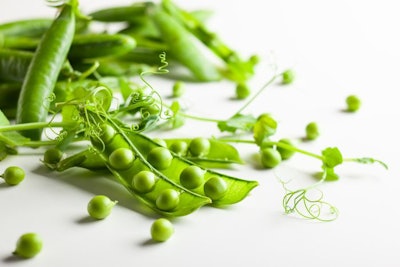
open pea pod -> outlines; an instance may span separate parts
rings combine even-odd
[[[207,153],[198,155],[191,153],[190,148],[192,144],[196,141],[196,138],[174,138],[172,139],[164,139],[167,146],[170,150],[176,153],[180,156],[186,159],[197,163],[204,167],[211,168],[223,168],[228,166],[232,164],[244,164],[236,148],[229,144],[212,138],[206,140],[209,142],[209,147]]]
[[[188,188],[197,194],[212,198],[212,205],[217,206],[230,205],[239,202],[245,198],[253,188],[258,185],[258,181],[253,181],[241,179],[223,174],[201,167],[197,164],[178,155],[172,152],[173,157],[170,166],[159,171],[173,182],[180,184],[181,182],[180,178],[183,171],[190,166],[196,166],[200,168],[203,174],[202,181],[199,185],[194,188]],[[147,158],[154,149],[162,146],[156,142],[142,134],[131,132],[126,132],[127,136],[143,156]],[[217,188],[214,189],[212,183],[217,180]],[[219,190],[218,195],[214,194],[215,190]],[[211,191],[206,189],[211,186]]]

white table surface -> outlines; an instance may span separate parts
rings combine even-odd
[[[279,120],[278,136],[299,138],[304,134],[304,126],[311,121],[318,121],[322,133],[318,140],[300,145],[305,149],[317,152],[328,146],[338,146],[346,157],[371,156],[385,161],[389,166],[388,172],[377,165],[360,165],[349,163],[337,168],[342,179],[320,186],[325,198],[339,209],[340,215],[336,221],[324,223],[307,220],[284,214],[281,203],[284,191],[275,174],[293,181],[288,186],[306,186],[316,181],[309,177],[320,168],[320,162],[298,155],[273,170],[259,170],[253,160],[257,147],[245,145],[237,146],[248,164],[225,171],[235,176],[256,180],[260,183],[244,201],[225,209],[205,207],[187,216],[174,220],[175,234],[165,243],[150,243],[149,228],[155,217],[139,213],[134,201],[125,190],[103,176],[90,174],[83,170],[75,170],[57,174],[46,169],[40,162],[42,150],[22,149],[20,156],[11,156],[0,163],[0,170],[9,165],[19,165],[27,171],[27,177],[20,186],[10,187],[0,181],[0,266],[60,267],[83,266],[109,267],[114,266],[271,266],[393,267],[400,266],[398,251],[400,247],[399,208],[400,175],[397,151],[400,147],[398,122],[400,114],[398,102],[400,49],[398,5],[395,1],[293,1],[262,1],[254,0],[240,1],[178,0],[183,8],[206,8],[216,11],[209,24],[225,41],[244,55],[261,54],[263,61],[251,83],[255,92],[270,76],[267,67],[272,54],[279,69],[293,67],[297,74],[296,82],[289,86],[272,85],[245,111],[256,114],[268,111]],[[207,84],[187,84],[186,98],[192,114],[225,118],[234,113],[243,103],[230,99],[234,94],[234,86],[227,82]],[[0,21],[45,15],[50,16],[55,12],[40,0],[2,0],[0,4]],[[29,231],[40,233],[44,240],[43,251],[34,259],[20,260],[10,255],[19,235]],[[96,222],[87,219],[86,204],[93,195],[102,193],[120,201],[108,219]],[[159,135],[189,137],[219,135],[216,125],[189,121],[183,129]],[[342,112],[346,95],[355,93],[364,101],[361,110],[354,114]],[[128,4],[132,1],[81,0],[82,10],[90,11],[103,6]],[[154,87],[159,88],[161,95],[169,95],[171,81],[154,78]]]

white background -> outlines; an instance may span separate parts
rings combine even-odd
[[[400,174],[398,165],[399,135],[398,119],[400,114],[398,103],[400,51],[398,1],[327,1],[305,0],[261,1],[257,0],[237,1],[182,0],[177,2],[184,8],[208,8],[215,12],[209,24],[225,41],[244,55],[260,54],[263,60],[251,84],[256,91],[271,75],[267,67],[272,57],[280,70],[292,66],[298,75],[294,85],[284,87],[276,84],[267,89],[245,112],[256,114],[268,111],[280,121],[277,136],[302,138],[306,122],[317,121],[321,128],[321,136],[317,141],[301,144],[302,148],[316,152],[328,146],[338,146],[346,157],[371,156],[385,161],[389,166],[388,172],[377,165],[358,165],[350,162],[337,169],[342,179],[321,186],[325,199],[339,208],[340,214],[336,221],[327,223],[316,222],[284,214],[281,203],[284,191],[275,175],[293,180],[288,186],[294,188],[314,183],[312,175],[319,170],[321,163],[298,154],[273,171],[259,169],[254,160],[257,149],[253,146],[238,146],[247,164],[225,171],[235,176],[257,180],[260,185],[242,202],[225,209],[203,208],[188,216],[174,220],[175,234],[165,243],[150,243],[149,226],[157,216],[142,214],[135,201],[121,188],[103,175],[95,175],[79,170],[56,174],[46,169],[40,162],[42,150],[21,150],[21,156],[10,157],[0,163],[0,170],[10,165],[18,165],[26,169],[27,179],[17,187],[10,187],[0,182],[0,266],[36,266],[45,267],[98,266],[292,266],[338,266],[389,267],[400,266],[398,251],[400,247],[399,218],[399,206]],[[230,82],[208,84],[188,84],[185,98],[192,114],[225,118],[231,116],[243,103],[231,100],[235,88]],[[51,16],[55,13],[40,0],[2,0],[0,4],[0,20],[5,21],[30,17]],[[29,231],[40,233],[44,240],[43,251],[35,258],[23,261],[10,255],[20,234]],[[120,202],[109,217],[102,221],[89,221],[86,212],[86,204],[94,194],[106,194]],[[214,124],[188,122],[185,127],[176,132],[162,134],[162,136],[190,136],[219,134]],[[364,101],[361,110],[356,114],[343,113],[345,96],[356,93]],[[92,11],[99,7],[131,3],[131,1],[81,0],[83,12]],[[171,81],[155,79],[154,84],[163,96],[170,94]]]

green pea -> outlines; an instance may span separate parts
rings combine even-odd
[[[109,164],[114,168],[118,170],[121,170],[129,168],[132,164],[135,158],[134,154],[133,153],[130,149],[126,148],[118,148],[111,153],[109,157]]]
[[[116,205],[117,201],[112,201],[109,197],[102,195],[97,195],[92,198],[89,202],[87,206],[87,210],[89,214],[92,218],[100,220],[105,218],[111,214],[112,208]]]
[[[147,161],[154,167],[159,170],[163,170],[168,168],[171,165],[173,157],[169,150],[167,148],[163,147],[156,147],[151,150],[147,156]]]
[[[108,124],[104,124],[100,125],[100,137],[102,141],[106,144],[110,143],[111,141],[114,137],[116,133],[115,129],[110,125]]]
[[[204,191],[205,195],[209,197],[213,200],[217,200],[222,198],[225,194],[227,191],[228,187],[226,183],[222,178],[216,176],[212,176],[204,185]]]
[[[57,164],[61,160],[63,156],[63,152],[60,149],[56,148],[51,148],[47,150],[46,150],[44,154],[43,162],[49,164]]]
[[[189,189],[193,189],[199,187],[204,181],[204,172],[200,167],[193,165],[187,167],[181,172],[180,177],[180,183],[185,187]]]
[[[151,236],[154,241],[163,242],[167,240],[171,237],[174,232],[174,228],[172,223],[168,220],[164,218],[161,218],[154,221],[151,227]]]
[[[244,99],[248,97],[250,95],[251,91],[248,85],[244,83],[238,83],[236,87],[236,97],[239,99]]]
[[[7,168],[6,168],[5,172],[1,175],[0,176],[1,177],[3,178],[8,185],[16,185],[23,181],[25,177],[25,172],[22,168],[15,166],[11,166]]]
[[[166,141],[160,138],[154,138],[153,141],[158,144],[158,145],[163,147],[167,147],[167,143],[165,142]]]
[[[145,193],[149,192],[154,188],[156,180],[156,177],[153,172],[147,171],[143,170],[145,171],[141,171],[134,176],[132,180],[132,185],[135,190],[141,193]]]
[[[307,124],[306,127],[305,132],[306,130],[306,139],[311,140],[315,140],[319,135],[319,128],[317,123],[315,122],[311,122]]]
[[[277,145],[277,149],[281,156],[282,160],[284,160],[288,159],[294,155],[295,153],[295,151],[278,146]],[[286,145],[294,146],[294,142],[290,139],[286,138],[284,138],[279,140],[279,143],[288,144]]]
[[[42,250],[43,244],[42,238],[37,234],[35,233],[26,233],[22,235],[21,235],[17,241],[15,251],[12,253],[14,254],[24,258],[31,258],[37,255]]]
[[[190,152],[193,156],[198,157],[203,156],[208,154],[211,146],[209,140],[205,138],[199,137],[197,137],[192,140],[189,145],[189,150]]]
[[[175,97],[179,97],[183,95],[185,91],[185,84],[181,81],[176,81],[173,86],[172,90],[173,90],[172,96]]]
[[[285,70],[282,74],[282,84],[289,84],[293,83],[293,82],[295,78],[295,74],[293,70],[289,69]]]
[[[161,210],[168,211],[172,210],[178,206],[179,202],[179,192],[175,191],[177,190],[172,189],[168,188],[170,189],[164,189],[159,195],[156,200],[156,206]]]
[[[347,111],[351,112],[355,112],[358,111],[361,106],[361,102],[360,98],[355,95],[350,95],[346,98],[347,110]]]
[[[281,154],[276,149],[268,147],[261,149],[261,163],[263,167],[268,168],[273,168],[277,166],[282,160]]]
[[[171,151],[181,156],[186,155],[188,148],[188,143],[182,140],[178,140],[173,142],[172,142],[169,148]]]

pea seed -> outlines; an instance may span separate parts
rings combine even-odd
[[[284,148],[278,146],[277,149],[281,156],[282,160],[284,160],[288,159],[294,155],[295,153],[295,151]],[[280,138],[279,143],[281,143],[286,144],[292,146],[294,145],[292,140],[285,138],[281,139]]]
[[[242,83],[238,83],[236,87],[236,97],[239,99],[244,99],[248,97],[250,95],[251,91],[247,84]]]
[[[173,86],[172,91],[173,89],[172,96],[175,97],[179,97],[183,95],[185,91],[185,84],[181,81],[176,81]]]
[[[154,221],[151,227],[151,236],[154,241],[163,242],[167,240],[171,237],[174,232],[174,228],[171,222],[165,218],[161,218]]]
[[[92,218],[99,219],[97,220],[103,219],[109,216],[113,208],[117,202],[112,200],[106,196],[102,195],[97,195],[90,200],[87,206],[87,210],[89,214]]]
[[[156,206],[161,210],[168,211],[172,210],[178,206],[179,202],[179,194],[176,190],[172,189],[164,189],[157,198],[156,201]]]
[[[154,187],[156,180],[155,174],[149,171],[140,171],[140,172],[136,174],[133,178],[132,183],[133,188],[137,191],[141,193],[146,193],[151,191]]]
[[[121,170],[129,168],[132,164],[135,158],[134,154],[133,153],[130,149],[126,148],[118,148],[111,153],[109,157],[109,164],[114,168],[118,170]]]
[[[43,162],[49,164],[56,164],[62,159],[63,155],[63,153],[60,149],[56,148],[49,148],[51,149],[46,150],[44,154]]]
[[[156,147],[151,150],[147,156],[147,161],[154,167],[159,170],[163,170],[168,168],[171,165],[173,157],[168,149],[164,147]]]
[[[289,84],[293,83],[293,82],[295,78],[295,74],[293,70],[289,69],[287,70],[285,70],[282,74],[282,84]]]
[[[276,149],[268,147],[261,149],[261,162],[263,167],[268,168],[273,168],[277,166],[281,161],[282,160],[281,155]]]
[[[355,112],[358,111],[361,106],[361,100],[355,95],[350,95],[346,98],[347,110],[347,111],[351,112]]]
[[[116,133],[115,129],[110,125],[108,124],[102,124],[100,127],[100,137],[105,144],[107,144],[111,142],[111,141],[114,137]]]
[[[195,138],[190,142],[189,149],[190,153],[194,156],[196,157],[203,156],[208,154],[210,149],[210,142],[208,139],[200,137],[196,138]]]
[[[6,168],[5,172],[0,177],[2,177],[8,185],[16,185],[23,181],[25,177],[25,172],[22,168],[15,166],[11,166],[7,168]]]
[[[193,189],[199,187],[204,181],[204,172],[200,167],[192,165],[187,167],[181,172],[180,177],[180,183],[185,187],[189,189]]]
[[[24,258],[31,258],[37,255],[42,249],[43,243],[42,239],[38,234],[34,233],[26,233],[19,237],[19,238],[16,244],[16,248],[13,254],[17,255]]]
[[[205,195],[209,197],[213,200],[217,200],[222,198],[225,194],[226,193],[228,188],[226,183],[222,178],[215,176],[209,179],[204,185],[204,191]]]
[[[165,142],[166,141],[160,138],[154,138],[153,141],[159,145],[163,147],[167,147],[167,143]]]
[[[181,140],[177,140],[172,143],[171,144],[169,148],[171,151],[177,154],[183,156],[181,155],[186,155],[188,149],[188,145],[185,141]]]
[[[319,135],[319,128],[317,123],[315,122],[310,122],[310,123],[306,125],[306,139],[311,140],[315,140]]]

